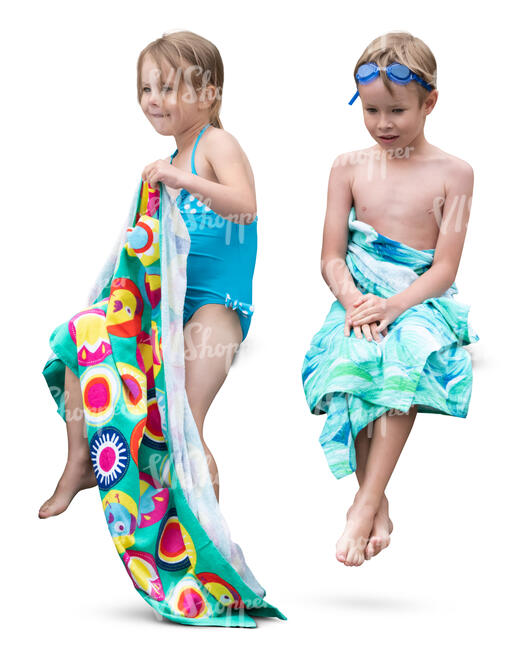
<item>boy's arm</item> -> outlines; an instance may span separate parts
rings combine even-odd
[[[452,166],[448,180],[445,186],[446,196],[442,217],[435,215],[439,223],[439,232],[432,266],[416,280],[405,290],[392,296],[387,300],[401,313],[414,305],[422,303],[428,298],[441,296],[452,284],[455,280],[462,252],[470,214],[474,177],[472,167],[462,160]]]
[[[351,306],[355,299],[363,294],[356,288],[351,274],[346,264],[345,260],[348,243],[348,215],[352,205],[352,166],[340,155],[334,162],[330,173],[327,198],[327,206],[324,224],[321,257],[321,273],[325,281],[334,295],[346,310]]]

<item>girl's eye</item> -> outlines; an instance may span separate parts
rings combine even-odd
[[[150,89],[147,87],[143,87],[143,92],[148,92]]]
[[[393,109],[393,112],[396,111],[400,113],[404,111],[405,110],[401,108],[400,108]]]

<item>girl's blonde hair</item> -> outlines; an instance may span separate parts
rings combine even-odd
[[[146,55],[152,56],[162,73],[162,65],[165,60],[175,71],[188,69],[191,73],[189,79],[195,91],[204,92],[207,85],[215,85],[215,98],[210,108],[209,119],[210,123],[219,128],[223,128],[219,115],[221,108],[224,73],[223,63],[219,51],[213,43],[197,34],[189,31],[182,30],[163,34],[163,36],[148,44],[140,53],[137,64],[137,95],[140,104],[142,93],[142,66]]]
[[[420,39],[407,32],[397,32],[387,33],[376,38],[369,44],[357,62],[354,71],[354,80],[358,89],[358,83],[355,76],[363,63],[374,62],[380,67],[384,67],[393,62],[403,63],[412,71],[418,75],[434,88],[436,88],[437,67],[435,58],[429,47]],[[421,106],[430,91],[426,89],[416,82],[411,82],[414,86],[419,96],[419,106]],[[394,83],[390,81],[385,73],[381,73],[380,77],[384,85],[392,95]]]

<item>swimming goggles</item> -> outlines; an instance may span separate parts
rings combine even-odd
[[[428,90],[432,90],[433,87],[403,64],[396,62],[390,64],[386,67],[379,67],[375,62],[370,62],[361,65],[356,74],[356,78],[360,84],[364,85],[370,83],[379,76],[380,70],[385,71],[389,79],[395,83],[402,85],[408,84],[411,80],[415,80]],[[349,102],[351,106],[359,95],[358,90]]]

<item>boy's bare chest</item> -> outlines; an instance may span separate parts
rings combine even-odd
[[[351,185],[357,219],[370,225],[383,235],[417,249],[435,248],[445,200],[444,179],[439,170],[428,164],[414,169],[406,166],[382,169],[376,166],[372,169],[356,167],[355,177]]]

